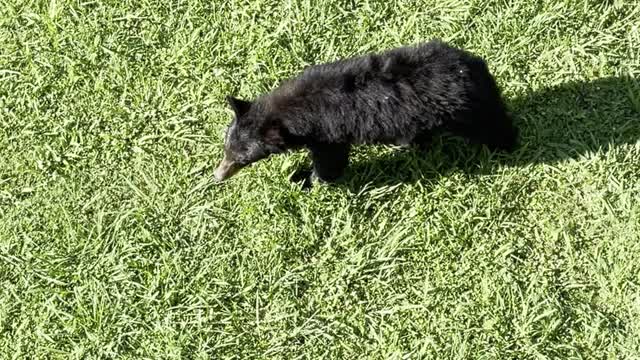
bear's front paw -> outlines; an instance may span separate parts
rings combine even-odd
[[[305,168],[297,170],[290,178],[290,182],[302,183],[302,188],[306,190],[307,189],[311,188],[314,181],[315,172],[310,169]]]

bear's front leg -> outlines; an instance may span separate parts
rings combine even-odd
[[[343,175],[344,171],[348,164],[349,160],[350,144],[326,143],[322,144],[315,144],[309,147],[312,161],[313,169],[311,176],[311,181],[334,182]]]

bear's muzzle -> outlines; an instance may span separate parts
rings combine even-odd
[[[223,159],[214,172],[214,177],[216,181],[223,181],[229,178],[234,175],[240,170],[242,166],[238,163],[230,159],[225,155]]]

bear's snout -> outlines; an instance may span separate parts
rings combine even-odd
[[[229,159],[225,156],[214,172],[214,177],[216,181],[223,181],[229,178],[234,175],[239,171],[241,167],[238,163],[234,161]]]

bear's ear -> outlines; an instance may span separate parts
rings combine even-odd
[[[227,96],[226,99],[229,104],[238,117],[240,117],[248,112],[252,104],[252,103],[244,100],[238,99],[234,97],[231,96]]]

